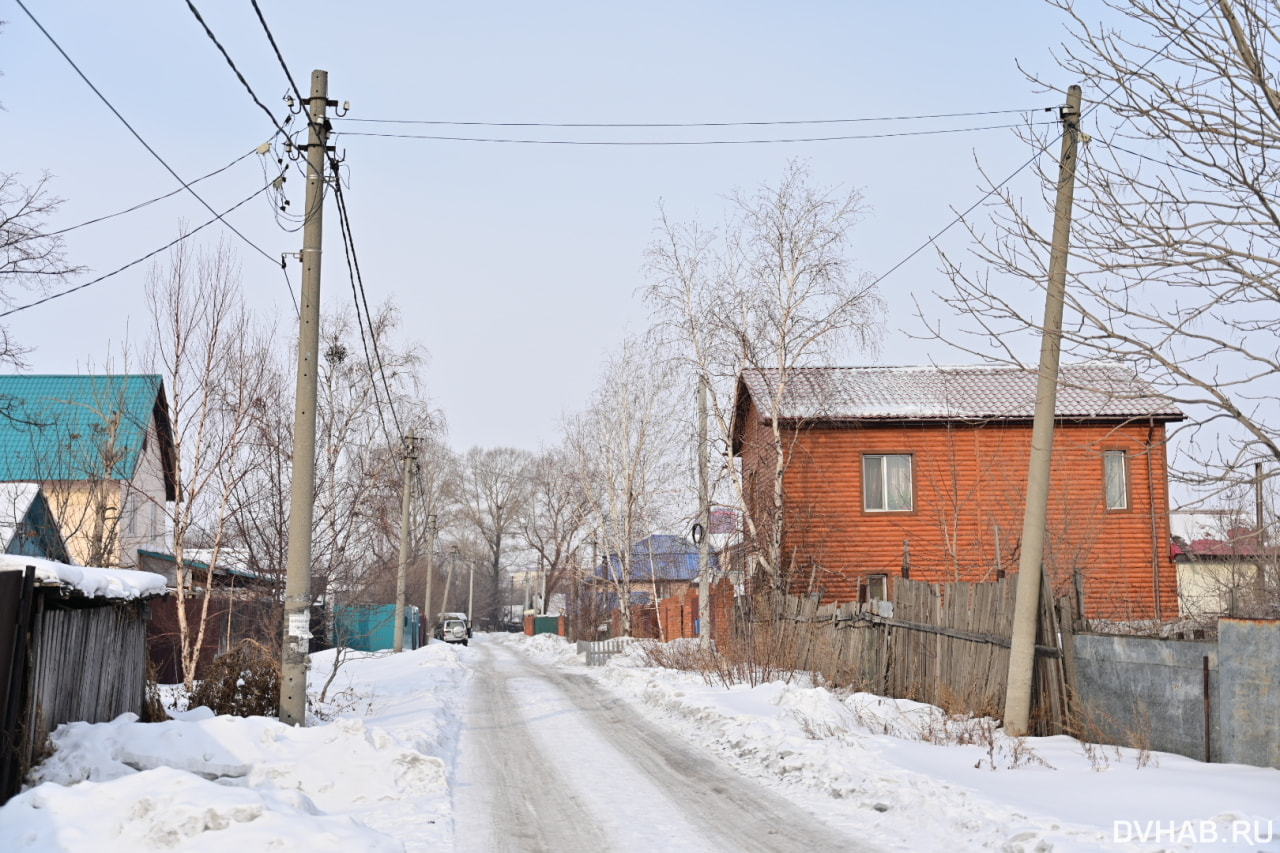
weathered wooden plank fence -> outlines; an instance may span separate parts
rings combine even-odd
[[[733,634],[737,654],[771,658],[771,664],[814,672],[827,683],[899,698],[908,698],[960,712],[1000,717],[1005,694],[1014,605],[1014,579],[982,583],[935,584],[899,579],[894,584],[894,601],[819,605],[815,599],[793,596],[767,596],[740,610]],[[1060,619],[1054,601],[1042,595],[1033,678],[1032,726],[1034,734],[1061,734],[1070,712],[1063,644],[1069,637],[1071,618]]]

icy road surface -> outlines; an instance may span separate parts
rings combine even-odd
[[[499,851],[645,851],[662,850],[779,853],[825,850],[860,851],[872,849],[833,829],[712,757],[691,748],[638,715],[632,707],[583,676],[545,667],[501,644],[480,641],[470,662],[475,671],[454,784],[455,844],[459,853],[495,853]]]

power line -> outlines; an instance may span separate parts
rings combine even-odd
[[[1001,182],[986,192],[973,204],[963,212],[952,219],[942,230],[931,236],[927,240],[888,270],[876,278],[872,285],[878,284],[909,261],[957,224],[1039,158],[1042,152],[1037,152]],[[1144,71],[1150,64],[1160,57],[1215,7],[1209,3],[1202,12],[1174,36],[1170,37],[1163,46],[1134,71],[1121,75],[1122,79],[1101,99],[1082,112],[1081,121],[1113,96],[1124,84],[1124,80]]]
[[[282,133],[285,133],[284,127],[277,121],[274,114],[259,98],[247,80],[237,67],[227,51],[214,34],[192,1],[186,0],[186,5],[201,25],[207,36],[211,40],[257,106],[267,115],[273,126]]]
[[[120,211],[88,220],[72,226],[51,232],[45,236],[51,237],[60,235],[133,212],[183,192],[183,188],[179,188],[170,192]],[[226,171],[253,154],[261,148],[254,148],[224,166],[189,182],[193,185]]]
[[[131,268],[180,243],[212,224],[221,221],[223,216],[232,212],[267,191],[271,185],[267,184],[222,213],[218,214],[195,228],[182,234],[176,239],[112,271],[92,280],[56,293],[24,305],[0,313],[0,319],[43,304],[53,300],[85,289],[108,279]]]
[[[387,404],[397,431],[403,434],[392,400],[390,388],[368,305],[341,182],[338,173],[339,161],[326,151],[325,155],[334,173],[334,195],[338,206],[340,229],[342,233],[345,254],[352,279],[357,317],[373,387],[375,403],[389,445],[394,443],[387,429],[377,391],[377,379],[374,375],[374,367],[369,354],[370,344],[377,362],[377,368],[387,395]],[[304,97],[292,74],[256,0],[251,0],[255,12],[282,69],[300,104],[305,105],[309,103],[308,98]],[[365,338],[363,324],[360,319],[362,303],[365,318],[369,326],[369,342]],[[309,127],[313,121],[309,112],[304,109]],[[310,210],[305,215],[313,215]]]
[[[74,70],[77,74],[120,122],[125,126],[134,137],[169,173],[177,181],[219,221],[240,239],[274,264],[276,260],[227,221],[184,180],[178,174],[143,138],[94,84],[32,13],[22,0],[16,0],[17,4]],[[285,272],[285,280],[293,297],[292,287]],[[284,271],[285,265],[282,259],[279,264]],[[296,297],[293,298],[296,306]]]
[[[798,120],[734,121],[726,122],[665,122],[649,123],[639,122],[605,123],[573,122],[564,123],[550,122],[503,122],[354,118],[344,118],[343,121],[368,123],[449,126],[504,127],[585,128],[694,128],[817,125],[922,120],[1027,113],[1036,112],[1043,108],[1031,108],[896,116]]]
[[[644,147],[807,143],[923,136],[1027,127],[1025,123],[939,129],[868,134],[770,139],[716,140],[545,140],[521,138],[500,138],[366,132],[362,131],[344,131],[341,135],[353,137],[393,138],[456,142],[511,144],[588,146],[640,146]]]
[[[341,185],[335,174],[335,197],[338,209],[340,226],[351,279],[358,324],[360,331],[379,417],[389,445],[395,444],[383,418],[382,408],[377,391],[378,376],[380,376],[387,396],[387,405],[398,434],[404,434],[396,412],[379,345],[372,314],[369,309],[344,196]],[[366,342],[361,316],[362,306],[369,328],[368,340]],[[377,377],[374,372],[374,365],[370,359],[370,345],[377,364]]]
[[[291,87],[298,98],[300,105],[305,105],[302,113],[307,118],[308,128],[312,123],[311,117],[305,106],[310,101],[303,94],[295,81],[271,30],[265,19],[257,0],[250,0],[262,28]]]

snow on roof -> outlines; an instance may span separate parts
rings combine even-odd
[[[90,598],[101,598],[127,600],[160,596],[166,594],[166,582],[164,577],[154,573],[123,569],[76,566],[44,559],[17,555],[0,554],[0,571],[22,571],[27,565],[36,567],[36,584],[60,586],[72,590]]]
[[[1037,389],[1037,371],[1014,367],[995,366],[840,367],[798,368],[788,372],[780,408],[783,419],[926,419],[937,420],[1003,418],[1032,419]],[[1181,420],[1184,414],[1127,365],[1114,362],[1094,361],[1060,366],[1056,411],[1059,418],[1085,419],[1152,418],[1163,420]],[[741,378],[753,400],[768,400],[776,386],[778,371],[770,369],[745,369]]]

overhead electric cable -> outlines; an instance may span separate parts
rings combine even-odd
[[[52,237],[60,235],[133,212],[183,192],[185,188],[181,187],[170,192],[120,211],[102,216],[71,226],[51,232],[44,236]],[[260,148],[255,147],[224,166],[189,182],[193,185],[226,171],[253,154]]]
[[[572,122],[501,122],[360,118],[341,118],[347,122],[447,126],[579,128],[694,128],[816,125],[922,120],[1039,112],[1040,107],[1027,109],[1013,109],[931,114],[827,119],[708,122],[632,122],[610,123]]]
[[[348,213],[340,181],[335,180],[335,199],[337,203],[340,224],[349,266],[355,273],[352,279],[358,322],[362,307],[369,327],[369,344],[366,344],[366,362],[369,358],[368,347],[370,343],[377,363],[377,373],[381,378],[387,397],[387,405],[398,434],[404,434],[392,400],[392,395],[373,323],[373,316],[369,309]],[[378,401],[377,388],[377,379],[374,375],[374,365],[369,362],[370,378],[374,385],[375,402]],[[389,444],[394,443],[389,433],[387,437]],[[383,418],[379,402],[379,418]],[[382,428],[387,433],[385,421]],[[362,344],[364,339],[362,327]]]
[[[973,204],[960,214],[955,217],[944,227],[884,273],[876,278],[872,285],[878,284],[909,261],[957,224],[980,205],[1006,185],[1015,177],[1038,159],[1043,152],[1037,152],[1001,182],[986,192]],[[1202,19],[1215,7],[1210,2],[1203,11],[1176,35],[1169,38],[1164,45],[1135,70],[1124,75],[1125,78],[1131,77],[1146,69],[1153,61],[1163,55],[1177,40]],[[1081,120],[1103,104],[1123,86],[1125,81],[1121,80],[1100,100],[1082,111]],[[1062,138],[1060,133],[1053,141]]]
[[[214,217],[184,233],[174,240],[110,272],[84,283],[0,313],[0,319],[43,304],[53,300],[79,291],[106,280],[147,260],[171,248],[216,222],[222,221],[224,215],[232,212],[267,191],[272,185],[268,184],[226,210],[221,214],[215,213]]]
[[[228,222],[183,179],[133,127],[86,75],[26,6],[23,0],[16,0],[17,4],[93,92],[148,152],[169,172],[172,177],[219,221],[240,239],[274,264],[277,260]],[[285,279],[296,307],[297,302],[286,272]],[[282,259],[278,264],[283,271],[285,267]]]
[[[342,136],[413,139],[435,141],[511,144],[592,146],[692,146],[805,143],[937,135],[1025,127],[1023,123],[972,127],[833,136],[767,139],[715,140],[545,140],[518,138],[500,138],[388,133],[357,131],[342,131]]]
[[[285,133],[283,125],[279,123],[270,109],[265,106],[234,62],[227,51],[215,35],[191,0],[186,0],[186,5],[201,25],[207,36],[217,48],[228,65],[237,77],[254,102],[268,117],[274,127],[282,133]]]

